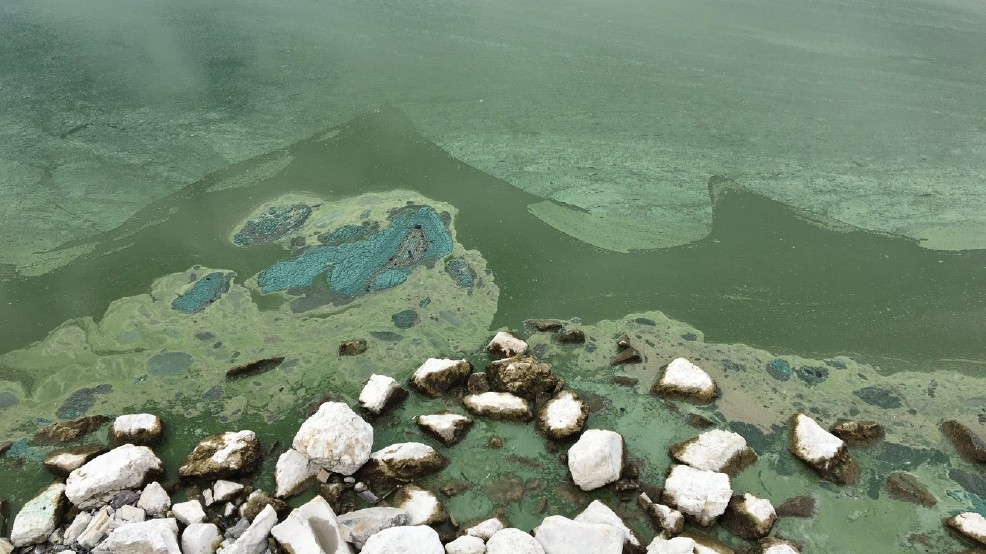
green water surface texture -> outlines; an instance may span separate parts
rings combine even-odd
[[[911,239],[865,231],[799,211],[748,191],[724,177],[713,177],[709,184],[713,213],[713,228],[707,238],[679,247],[616,253],[589,246],[550,227],[530,214],[527,206],[543,200],[459,162],[418,133],[401,111],[387,106],[274,153],[231,166],[145,208],[117,229],[65,247],[88,245],[95,249],[60,268],[37,277],[6,276],[0,283],[0,353],[43,338],[48,331],[69,318],[100,315],[114,298],[145,292],[153,278],[198,264],[227,268],[241,275],[252,275],[282,256],[281,248],[271,245],[240,249],[227,242],[228,233],[256,203],[290,191],[312,192],[330,199],[401,187],[453,205],[459,209],[459,239],[466,247],[483,252],[502,291],[494,325],[518,326],[523,319],[539,315],[579,317],[588,322],[655,308],[704,330],[710,341],[733,342],[809,355],[849,354],[885,369],[981,369],[986,357],[986,250],[944,251],[922,249]],[[292,159],[282,170],[249,186],[232,189],[216,186],[286,153]]]

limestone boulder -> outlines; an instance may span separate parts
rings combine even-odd
[[[171,500],[168,494],[158,482],[154,481],[145,486],[138,500],[137,507],[142,508],[150,517],[163,517],[171,507]]]
[[[486,551],[486,546],[483,540],[477,537],[467,535],[459,537],[445,545],[445,550],[446,554],[484,554]]]
[[[11,543],[17,547],[29,546],[45,542],[59,524],[65,504],[64,499],[65,485],[61,483],[53,483],[45,488],[37,495],[26,503],[14,518],[10,534]]]
[[[487,554],[547,554],[539,541],[529,534],[515,528],[505,528],[495,533],[486,543]]]
[[[946,520],[946,525],[957,533],[980,546],[986,546],[986,518],[981,514],[974,512],[965,512],[957,515]]]
[[[360,408],[366,412],[375,416],[391,409],[399,404],[407,397],[408,393],[394,378],[385,375],[373,374],[362,389],[358,399]]]
[[[343,539],[354,546],[357,550],[362,549],[369,538],[384,529],[408,525],[408,515],[406,511],[400,508],[384,507],[373,507],[350,512],[342,515],[337,518],[340,533]]]
[[[486,350],[491,357],[497,359],[523,355],[527,353],[529,347],[527,342],[512,333],[504,331],[499,331],[487,345]]]
[[[458,360],[429,358],[412,375],[410,385],[423,394],[430,397],[438,397],[453,388],[464,384],[472,371],[472,366],[468,360]]]
[[[553,440],[564,440],[577,435],[582,432],[588,415],[588,406],[572,391],[565,390],[560,392],[542,406],[538,412],[538,426],[547,437]]]
[[[488,392],[480,394],[471,394],[463,397],[463,404],[470,412],[478,416],[499,420],[526,421],[532,419],[532,413],[528,401],[518,396],[503,392]]]
[[[769,500],[758,498],[751,494],[746,493],[741,496],[732,496],[722,521],[724,527],[735,536],[746,539],[757,539],[767,536],[778,518],[773,506]]]
[[[535,531],[534,537],[544,550],[546,554],[570,554],[574,552],[591,552],[595,554],[622,554],[626,537],[622,530],[607,524],[599,524],[574,521],[564,517],[555,515],[545,518]]]
[[[301,426],[294,438],[292,445],[294,449],[305,455],[314,462],[328,471],[348,475],[354,474],[368,459],[372,450],[373,436],[373,428],[346,404],[335,402],[326,402],[321,405],[315,414],[308,418]]]
[[[205,521],[206,515],[202,506],[198,500],[191,500],[185,502],[174,504],[172,508],[172,512],[176,520],[184,526],[186,526],[197,523],[201,523]]]
[[[652,392],[663,397],[682,400],[702,404],[709,403],[717,397],[717,387],[710,375],[696,365],[683,358],[677,358],[666,366],[661,376],[652,387]]]
[[[745,439],[739,434],[729,431],[714,429],[703,433],[692,439],[672,446],[670,450],[671,456],[679,462],[698,469],[734,475],[755,461],[757,457],[753,450],[748,447]]]
[[[363,554],[445,554],[445,550],[437,532],[430,527],[423,525],[393,527],[382,530],[369,538],[361,552]]]
[[[554,393],[559,384],[559,379],[554,375],[551,365],[529,356],[516,356],[490,362],[486,369],[486,374],[492,390],[499,392],[506,392],[532,400],[539,395]]]
[[[275,479],[276,487],[275,496],[285,498],[296,495],[301,492],[314,482],[320,467],[305,455],[290,447],[279,457],[275,467]]]
[[[160,418],[151,414],[141,413],[139,414],[127,414],[119,416],[115,419],[110,429],[109,435],[110,443],[114,445],[129,444],[152,446],[159,444],[164,437],[164,423]]]
[[[128,524],[115,529],[93,550],[93,554],[182,554],[178,541],[178,526],[176,521],[170,517],[166,519],[153,519],[148,521]]]
[[[696,469],[686,465],[673,465],[667,478],[662,496],[663,502],[675,508],[684,514],[693,518],[701,526],[710,526],[725,512],[732,495],[732,491],[729,478],[727,474]]]
[[[43,462],[46,469],[53,474],[59,477],[66,477],[73,471],[77,469],[97,456],[106,452],[106,449],[100,445],[88,445],[66,450],[58,451],[48,454]]]
[[[440,523],[448,519],[448,514],[444,506],[432,492],[413,485],[404,485],[394,498],[394,504],[408,514],[407,524],[412,526],[421,525],[430,525]]]
[[[416,479],[439,471],[448,465],[448,460],[430,446],[417,442],[405,442],[391,445],[371,454],[369,462],[364,467],[368,475],[378,475],[384,478],[388,477],[405,481]]]
[[[183,554],[214,554],[222,541],[223,538],[217,526],[212,523],[195,523],[187,527],[181,534],[181,549]]]
[[[858,478],[859,468],[854,459],[849,455],[845,442],[821,427],[816,421],[802,413],[798,413],[791,417],[791,429],[789,449],[793,454],[817,473],[821,478],[840,485],[855,484]]]
[[[452,446],[463,439],[473,424],[473,420],[463,415],[451,413],[438,413],[440,414],[425,415],[419,416],[416,420],[417,425],[428,434],[439,440],[446,446]]]
[[[568,451],[568,467],[574,482],[583,490],[587,491],[596,489],[618,480],[625,466],[624,443],[622,435],[613,431],[592,429],[585,431],[579,439]]]
[[[148,447],[127,444],[115,448],[106,453],[96,457],[72,472],[67,478],[65,493],[69,500],[78,507],[84,509],[106,502],[120,491],[127,489],[139,489],[149,480],[163,473],[163,464]]]
[[[186,457],[179,468],[179,476],[184,477],[193,477],[211,479],[227,478],[232,476],[249,474],[255,471],[261,460],[261,447],[255,433],[249,429],[236,432],[228,432],[207,437],[198,443]]]
[[[314,554],[352,554],[352,550],[343,537],[335,513],[325,499],[320,496],[316,496],[304,505],[292,511],[284,521],[271,528],[271,534],[287,552]]]
[[[594,500],[579,514],[573,520],[580,523],[601,524],[608,525],[617,529],[623,533],[625,542],[632,547],[641,547],[641,542],[635,532],[631,530],[617,514],[605,504],[598,500]]]

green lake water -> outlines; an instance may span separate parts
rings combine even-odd
[[[182,457],[203,435],[252,428],[270,453],[253,483],[271,490],[273,463],[292,438],[310,402],[331,397],[355,405],[360,388],[372,372],[404,379],[427,357],[467,357],[480,369],[488,361],[482,347],[498,328],[517,330],[592,407],[588,427],[619,430],[645,485],[660,487],[669,464],[668,446],[698,434],[684,419],[695,412],[746,436],[760,460],[733,480],[734,488],[779,502],[797,495],[815,496],[814,519],[781,519],[775,531],[815,552],[953,552],[963,546],[940,523],[958,511],[986,509],[984,468],[963,461],[937,429],[942,419],[957,418],[986,433],[986,104],[984,10],[974,3],[639,3],[482,6],[471,2],[403,3],[149,4],[118,14],[109,0],[84,13],[64,2],[42,8],[17,1],[0,9],[1,191],[4,195],[0,275],[0,438],[15,444],[0,460],[0,495],[16,509],[50,479],[38,461],[48,450],[27,440],[42,425],[86,414],[149,411],[163,416],[170,430],[160,452],[172,477]],[[582,492],[567,481],[567,470],[533,425],[478,420],[463,443],[445,449],[416,429],[415,416],[444,409],[465,413],[457,396],[429,400],[413,394],[399,409],[376,422],[375,448],[403,440],[431,443],[452,461],[447,469],[418,483],[434,489],[457,483],[465,492],[442,500],[456,520],[467,523],[497,512],[525,530],[551,514],[575,515],[594,497],[608,501],[647,541],[654,535],[630,493]],[[432,207],[446,222],[450,253],[399,267],[402,283],[352,297],[340,297],[322,277],[286,292],[261,292],[262,271],[324,241],[336,229],[385,229],[406,205]],[[787,417],[801,409],[827,426],[842,416],[880,421],[888,433],[876,446],[851,450],[863,469],[859,485],[842,488],[822,482],[787,453]],[[705,407],[664,402],[647,392],[663,365],[679,355],[696,361],[720,384],[721,399]],[[313,210],[309,220],[269,244],[239,247],[232,237],[260,213],[300,205]],[[895,470],[914,474],[940,501],[927,509],[888,498],[882,483]],[[171,305],[204,275],[229,275],[229,289],[198,313],[180,313]],[[523,322],[546,316],[586,331],[587,345],[559,345]],[[235,381],[223,377],[229,367],[275,355],[287,358],[277,369]],[[644,362],[613,368],[617,337],[628,334]],[[337,344],[357,337],[369,341],[366,354],[340,358]],[[795,374],[777,381],[766,368],[782,363]],[[617,385],[615,375],[636,377],[637,386]],[[820,383],[797,376],[821,371]],[[736,548],[744,542],[716,532]]]

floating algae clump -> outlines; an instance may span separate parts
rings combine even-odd
[[[233,241],[237,246],[246,247],[274,242],[300,228],[312,213],[312,208],[305,204],[295,204],[290,206],[276,207],[270,207],[255,218],[247,221],[243,228],[234,235]]]
[[[453,245],[447,226],[432,207],[412,205],[392,211],[387,228],[369,236],[364,240],[333,246],[316,246],[309,248],[293,259],[279,261],[259,274],[258,283],[263,293],[311,287],[319,275],[329,271],[328,284],[332,293],[348,297],[394,287],[404,282],[414,266],[440,259],[451,253]]]
[[[191,288],[173,300],[171,306],[176,311],[189,314],[199,312],[218,299],[224,293],[228,291],[232,273],[212,272],[198,280]]]
[[[460,257],[456,257],[447,261],[445,265],[445,271],[456,283],[461,288],[468,288],[473,286],[476,277],[475,273],[464,258]]]
[[[769,375],[770,375],[775,379],[782,381],[787,381],[793,375],[793,370],[788,361],[778,358],[772,360],[767,364],[766,369]]]

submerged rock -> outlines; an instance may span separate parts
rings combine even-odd
[[[45,468],[58,477],[66,477],[73,471],[91,460],[97,456],[106,452],[106,449],[100,445],[88,445],[80,447],[51,453],[45,458],[44,463]]]
[[[884,433],[883,427],[878,423],[873,421],[838,420],[830,429],[830,432],[852,446],[861,446],[870,444],[880,439]]]
[[[387,528],[370,537],[361,551],[362,554],[391,554],[402,553],[425,554],[445,554],[445,550],[437,532],[433,529],[425,525],[413,525]]]
[[[566,344],[582,344],[586,342],[586,337],[584,331],[578,329],[562,330],[556,334],[551,338],[556,342]]]
[[[446,446],[451,446],[457,443],[464,438],[473,424],[473,420],[465,416],[452,413],[441,413],[439,414],[419,416],[416,420],[417,425],[428,434],[436,438]]]
[[[319,407],[318,411],[304,422],[295,436],[292,443],[293,448],[304,454],[314,462],[329,471],[347,475],[353,474],[368,460],[371,452],[373,439],[373,428],[346,404],[335,402],[326,402]]]
[[[472,366],[468,360],[459,360],[430,358],[413,373],[410,383],[413,387],[426,396],[437,397],[451,389],[463,385],[472,371]]]
[[[986,442],[981,435],[975,432],[968,426],[956,420],[948,420],[941,424],[942,432],[946,435],[963,458],[972,463],[986,463]]]
[[[121,490],[139,488],[147,481],[163,472],[163,464],[148,447],[127,444],[116,448],[91,460],[71,473],[67,479],[65,493],[69,500],[80,508],[86,508],[106,502]]]
[[[705,432],[692,439],[672,446],[670,450],[671,456],[679,462],[698,469],[734,475],[755,461],[757,457],[753,450],[748,447],[745,439],[738,433],[716,429]]]
[[[673,465],[666,480],[662,498],[664,502],[693,518],[700,526],[710,526],[726,510],[732,494],[729,476],[723,473],[700,470],[684,465]]]
[[[567,463],[574,482],[583,490],[587,491],[596,489],[618,480],[625,466],[624,443],[622,435],[613,431],[592,429],[585,431],[576,443],[569,449]]]
[[[77,440],[82,437],[91,433],[110,420],[107,416],[100,415],[82,417],[68,422],[61,422],[52,424],[40,430],[35,434],[33,442],[40,444],[60,444]]]
[[[528,402],[524,399],[509,393],[501,392],[487,392],[487,393],[467,395],[463,399],[463,403],[470,412],[478,416],[499,420],[516,420],[525,421],[533,418]]]
[[[554,391],[560,380],[553,373],[551,365],[540,361],[530,356],[520,356],[497,360],[488,364],[486,374],[492,389],[496,391],[510,393],[530,399],[534,399],[537,395]]]
[[[513,334],[508,332],[500,331],[493,338],[486,347],[486,350],[492,358],[505,358],[517,356],[522,356],[528,352],[528,343]]]
[[[889,475],[887,478],[885,487],[890,497],[895,499],[912,503],[927,507],[932,507],[938,502],[932,493],[925,487],[913,476],[907,473],[900,472],[896,472]]]
[[[545,554],[570,554],[574,552],[590,552],[594,554],[622,554],[626,537],[623,530],[608,524],[590,523],[571,520],[562,516],[554,515],[545,518],[535,531],[535,539],[544,549]]]
[[[791,417],[791,431],[789,449],[792,453],[810,467],[822,478],[837,484],[855,484],[858,477],[859,469],[857,464],[848,453],[845,442],[834,435],[826,431],[811,418],[802,413],[798,413]]]
[[[666,366],[662,375],[652,388],[652,392],[658,395],[674,399],[679,399],[697,403],[709,403],[717,397],[717,388],[711,377],[702,369],[683,358],[677,358]]]
[[[252,473],[260,463],[261,453],[260,445],[255,433],[249,430],[234,432],[227,432],[207,437],[198,443],[185,458],[179,468],[179,476],[184,477],[194,477],[215,479]]]
[[[538,413],[538,426],[547,437],[554,440],[564,440],[581,433],[588,415],[588,406],[573,392],[565,390],[561,392],[542,406]]]
[[[723,525],[729,532],[738,537],[748,539],[757,539],[767,536],[777,519],[776,513],[770,501],[766,499],[761,499],[747,493],[741,496],[734,496],[730,501],[722,521]]]
[[[118,416],[111,427],[109,436],[111,444],[118,445],[128,443],[138,445],[153,446],[159,443],[164,435],[164,425],[161,419],[151,414],[143,413],[141,414],[130,414]]]
[[[360,392],[359,399],[360,408],[373,415],[379,415],[386,411],[391,409],[404,400],[408,394],[394,378],[385,375],[373,374]]]
[[[10,537],[12,544],[17,547],[28,546],[45,542],[59,525],[64,505],[64,494],[66,487],[63,483],[54,483],[43,489],[40,493],[25,504],[15,517],[11,528]]]
[[[356,339],[345,341],[340,343],[338,352],[340,356],[354,356],[362,354],[367,351],[368,347],[367,341],[364,339]]]
[[[815,499],[810,496],[796,496],[786,500],[776,507],[776,512],[779,517],[812,518],[815,514]]]

